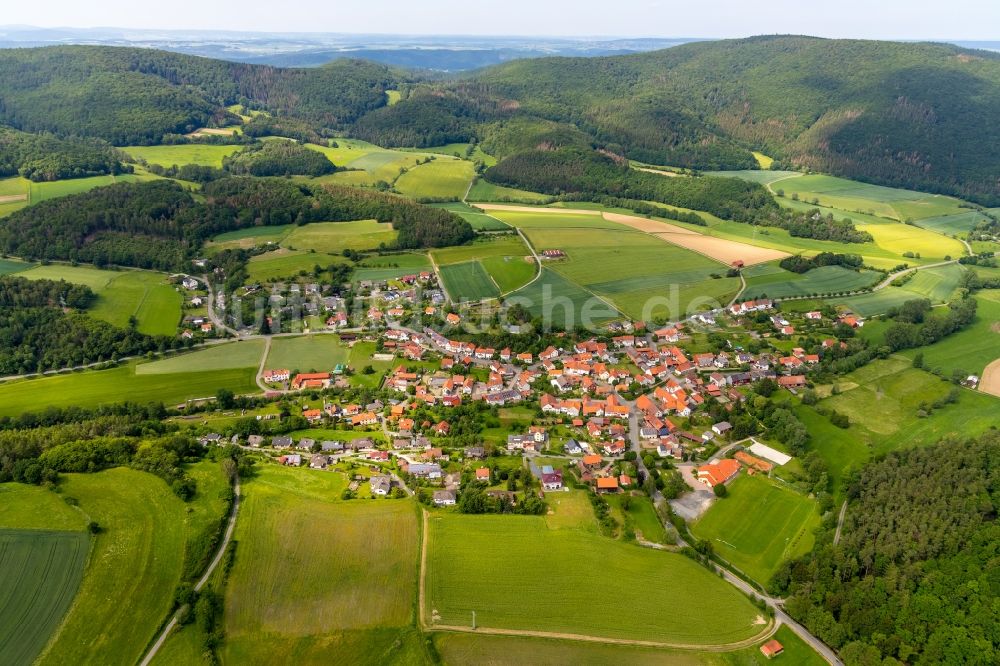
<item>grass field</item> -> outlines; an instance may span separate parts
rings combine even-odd
[[[342,474],[266,466],[246,486],[246,498],[235,536],[239,544],[226,596],[224,663],[261,663],[286,660],[293,654],[297,663],[368,663],[389,650],[396,638],[403,642],[413,619],[416,590],[418,532],[417,515],[412,501],[339,501],[346,479]],[[360,644],[372,644],[358,657],[350,651]]]
[[[549,201],[551,197],[541,194],[492,184],[479,177],[473,185],[467,196],[467,200],[473,202],[506,202],[541,203]]]
[[[901,305],[909,300],[924,298],[930,299],[934,303],[945,302],[953,296],[961,280],[965,270],[962,266],[953,264],[919,271],[901,287],[890,286],[876,292],[839,299],[827,299],[832,303],[843,305],[863,316],[871,316],[885,313],[888,309]]]
[[[852,424],[847,432],[875,454],[918,444],[930,444],[946,436],[973,437],[996,425],[995,415],[1000,406],[1000,399],[970,391],[960,391],[956,403],[932,411],[928,417],[917,413],[923,406],[947,395],[953,385],[924,371],[912,368],[908,358],[893,357],[886,360],[878,360],[845,376],[840,383],[842,391],[821,401],[821,405],[847,414]]]
[[[453,198],[459,201],[464,195],[475,174],[474,165],[469,161],[439,157],[433,161],[410,169],[396,180],[395,188],[401,193],[419,200],[423,198]]]
[[[466,245],[431,250],[432,255],[439,266],[483,259],[488,257],[525,256],[531,253],[517,235],[508,235],[488,237],[481,237]]]
[[[4,259],[0,259],[0,275],[7,275],[22,272],[34,266],[34,264],[29,263],[16,260]]]
[[[620,663],[632,666],[762,666],[772,663],[763,656],[759,648],[764,641],[742,650],[721,653],[685,651],[515,636],[478,635],[466,633],[442,633],[434,635],[434,642],[445,663],[457,666],[469,666],[485,664],[492,666],[520,666],[527,663],[536,666],[561,666],[565,664],[584,666],[603,666]],[[781,626],[773,636],[784,646],[784,654],[773,663],[801,666],[824,666],[826,662],[786,626]]]
[[[352,281],[357,282],[363,280],[388,280],[424,271],[431,271],[432,267],[427,255],[414,253],[383,255],[366,257],[355,269],[352,275]]]
[[[133,270],[114,271],[103,270],[88,266],[53,265],[37,266],[24,271],[19,274],[29,279],[65,280],[69,282],[88,286],[98,295],[97,300],[88,312],[91,316],[123,328],[128,326],[130,317],[135,316],[138,321],[138,331],[152,335],[175,335],[180,321],[183,297],[176,287],[168,283],[166,274],[149,271]]]
[[[916,223],[921,227],[942,234],[962,236],[975,227],[980,222],[989,218],[977,211],[967,211],[948,215],[921,219]]]
[[[30,664],[36,659],[60,624],[75,596],[80,584],[90,548],[90,535],[84,532],[0,529],[0,587],[3,603],[0,603],[0,651],[6,664]]]
[[[987,365],[1000,357],[1000,290],[980,291],[976,296],[978,303],[976,318],[972,325],[931,345],[903,352],[902,355],[911,359],[918,353],[923,354],[925,367],[929,369],[941,369],[949,378],[954,370],[960,370],[964,373],[980,375]]]
[[[446,204],[436,204],[435,207],[439,207],[450,211],[459,215],[468,222],[477,231],[505,231],[510,229],[510,226],[492,216],[485,213],[478,209],[463,203],[448,203]]]
[[[241,148],[237,145],[220,145],[192,143],[187,144],[152,146],[136,146],[121,148],[128,154],[135,158],[143,160],[150,164],[155,164],[163,167],[180,166],[188,164],[221,168],[223,159]]]
[[[253,256],[247,264],[247,269],[250,280],[264,282],[297,276],[304,272],[311,273],[317,265],[322,269],[332,264],[342,263],[348,261],[341,256],[318,252],[311,252],[304,250],[297,250],[293,251],[282,248],[275,251]]]
[[[451,299],[455,301],[477,301],[490,298],[496,298],[501,293],[480,261],[475,260],[454,264],[445,265],[439,267],[440,276],[444,286]]]
[[[309,335],[311,336],[273,338],[271,347],[265,367],[274,369],[281,368],[305,372],[312,371],[330,371],[338,364],[348,363],[350,350],[341,344],[338,337],[334,335]]]
[[[710,540],[717,553],[760,583],[765,585],[784,561],[804,554],[812,548],[814,541],[813,531],[819,526],[820,518],[815,502],[796,492],[764,477],[743,474],[729,485],[729,497],[715,503],[692,527],[692,532],[700,538]]]
[[[67,475],[63,484],[64,495],[78,499],[81,508],[105,529],[95,539],[92,554],[77,596],[66,619],[41,663],[136,663],[171,606],[174,589],[179,581],[185,544],[184,503],[175,496],[161,479],[145,473],[120,468],[93,474]]]
[[[136,365],[135,372],[136,376],[149,375],[180,374],[190,372],[204,372],[258,367],[264,347],[264,340],[256,339],[211,346],[204,349],[168,357],[163,359]]]
[[[741,296],[750,299],[761,297],[782,298],[817,295],[851,291],[871,287],[881,279],[882,274],[872,271],[855,271],[839,266],[824,266],[799,274],[784,270],[776,264],[770,263],[745,268],[743,274],[747,281],[747,288]]]
[[[255,380],[256,368],[190,372],[171,374],[136,374],[134,362],[107,370],[91,370],[33,379],[0,383],[0,415],[12,416],[25,412],[34,412],[49,406],[66,407],[71,406],[90,407],[118,402],[130,401],[138,403],[161,402],[172,405],[188,399],[210,397],[220,388],[227,388],[238,394],[258,392]]]
[[[502,293],[506,294],[522,287],[535,277],[539,269],[533,258],[522,256],[508,256],[498,257],[487,257],[479,262],[494,280]]]
[[[950,197],[869,184],[826,175],[805,175],[782,181],[780,186],[789,198],[793,193],[798,194],[800,200],[808,202],[818,199],[820,205],[850,211],[858,211],[898,220],[931,218],[968,212],[960,207],[961,201]]]
[[[758,612],[740,593],[696,563],[679,555],[655,551],[601,537],[577,528],[551,529],[543,517],[436,514],[430,517],[428,567],[426,574],[426,618],[438,617],[436,623],[469,626],[472,611],[476,611],[477,626],[582,634],[694,644],[716,644],[745,639],[758,633],[763,627],[754,623]],[[656,580],[653,590],[636,582]],[[669,611],[683,606],[683,614]]]
[[[224,233],[214,237],[206,246],[207,250],[214,251],[242,248],[247,249],[268,243],[278,244],[293,229],[293,225],[277,225],[275,226],[255,226]]]
[[[389,223],[379,223],[374,220],[347,222],[323,222],[294,227],[279,243],[284,247],[297,250],[314,250],[318,253],[340,254],[344,249],[363,250],[377,248],[381,243],[390,244],[395,241],[398,234]]]
[[[710,171],[705,173],[708,175],[736,178],[765,185],[777,181],[800,176],[800,172],[790,171],[775,171],[762,169],[758,170],[716,171]]]

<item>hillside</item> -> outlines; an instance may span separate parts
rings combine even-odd
[[[392,87],[396,78],[386,66],[355,60],[340,60],[320,68],[290,69],[227,62],[146,49],[87,46],[0,50],[0,121],[24,131],[99,137],[118,145],[158,143],[165,134],[185,133],[202,126],[240,120],[225,110],[224,106],[239,103],[301,118],[325,127],[339,128],[385,103],[385,90]]]
[[[505,99],[504,108],[581,127],[598,143],[621,150],[631,158],[650,163],[709,168],[746,168],[754,165],[749,149],[757,149],[783,162],[874,182],[956,194],[985,202],[1000,201],[996,178],[1000,157],[980,149],[1000,139],[1000,55],[945,45],[821,39],[805,37],[761,37],[748,39],[688,44],[652,53],[604,58],[553,58],[518,61],[479,72],[457,86],[468,94]]]

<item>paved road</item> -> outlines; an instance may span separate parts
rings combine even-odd
[[[195,592],[200,592],[206,584],[225,555],[226,550],[232,538],[240,505],[241,495],[241,485],[238,477],[234,486],[234,500],[224,537],[213,559],[198,582],[194,586]],[[162,647],[172,631],[178,624],[178,611],[173,616],[142,660],[139,666],[148,666]]]

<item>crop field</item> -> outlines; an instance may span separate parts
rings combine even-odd
[[[870,233],[874,239],[875,244],[888,251],[901,255],[907,252],[919,254],[922,259],[940,260],[946,257],[957,258],[965,254],[964,245],[959,241],[917,226],[895,223],[881,223],[879,224],[857,224],[857,229]]]
[[[179,374],[189,372],[200,372],[248,368],[258,368],[264,348],[263,340],[255,339],[216,345],[190,352],[175,355],[155,361],[137,364],[135,368],[135,375],[150,375]]]
[[[543,266],[541,275],[538,279],[508,297],[507,303],[519,303],[535,316],[541,317],[547,324],[569,329],[584,323],[582,315],[587,314],[594,325],[621,317],[616,309],[579,285],[567,279],[560,274]]]
[[[909,359],[894,357],[885,360],[878,360],[844,377],[840,394],[823,399],[820,404],[848,415],[852,424],[847,432],[876,454],[913,445],[918,442],[933,443],[946,436],[974,437],[996,425],[995,415],[1000,405],[997,397],[961,390],[956,403],[934,410],[926,417],[917,413],[929,404],[947,395],[953,385],[926,372],[911,368]]]
[[[579,206],[574,202],[574,208],[568,209],[559,206],[543,207],[529,207],[520,205],[500,204],[481,204],[477,206],[513,227],[517,227],[526,230],[534,228],[550,229],[557,228],[582,228],[621,229],[620,225],[605,219],[597,208],[590,210]]]
[[[329,371],[339,364],[348,363],[350,350],[341,344],[337,336],[330,334],[296,337],[282,337],[273,339],[265,368],[282,368],[304,372],[313,371]]]
[[[510,226],[496,218],[483,212],[479,209],[462,203],[449,203],[447,204],[438,204],[434,207],[439,207],[450,211],[460,216],[468,222],[477,231],[505,231],[510,229]]]
[[[0,259],[0,275],[8,275],[25,271],[34,266],[35,264],[9,259]]]
[[[69,282],[88,286],[99,296],[87,314],[120,327],[127,327],[131,316],[138,318],[138,331],[152,335],[175,335],[180,319],[183,297],[174,286],[166,282],[166,274],[137,270],[109,271],[86,266],[54,265],[37,266],[21,272],[22,276],[29,279],[65,280]]]
[[[496,297],[500,295],[500,291],[480,261],[474,260],[439,267],[440,276],[444,286],[451,299],[455,301],[477,301]]]
[[[340,167],[345,166],[355,160],[371,153],[386,151],[384,149],[360,140],[338,138],[333,141],[337,144],[336,148],[309,143],[303,144],[308,148],[323,153],[331,162]]]
[[[954,214],[921,219],[916,223],[921,227],[941,234],[961,236],[976,227],[978,223],[989,218],[977,211],[968,211]]]
[[[759,183],[765,185],[772,183],[776,181],[801,176],[801,172],[762,169],[758,170],[715,171],[705,171],[706,175],[736,178],[747,181]]]
[[[10,664],[33,663],[61,622],[79,588],[90,547],[90,536],[83,532],[0,529],[0,588],[3,592],[3,602],[0,606],[0,654],[4,654],[4,662]]]
[[[760,632],[764,626],[756,624],[757,611],[740,593],[694,562],[676,554],[655,551],[593,535],[578,529],[550,529],[545,518],[485,515],[434,514],[429,522],[424,616],[434,624],[468,626],[475,610],[477,626],[580,634],[692,644],[719,644],[746,639]],[[631,585],[616,585],[610,594],[605,581],[635,580],[637,576],[658,581],[655,590]],[[670,609],[684,607],[684,613],[670,613]]]
[[[63,490],[65,496],[75,498],[86,513],[105,529],[94,538],[93,551],[77,596],[65,620],[41,663],[135,663],[167,614],[180,576],[185,544],[184,503],[173,494],[162,480],[149,474],[128,469],[119,468],[93,474],[66,475]]]
[[[506,294],[522,287],[533,279],[538,272],[538,267],[533,258],[524,256],[496,256],[483,259],[480,262],[487,272],[494,280],[502,293]]]
[[[673,317],[711,305],[727,302],[737,291],[739,283],[736,278],[711,277],[725,273],[725,267],[701,255],[669,243],[652,241],[648,235],[630,230],[566,229],[551,230],[538,228],[525,231],[536,250],[559,249],[566,253],[567,258],[549,263],[547,267],[588,290],[611,301],[620,310],[633,318],[646,320],[658,315]]]
[[[500,236],[480,237],[466,245],[430,250],[438,266],[460,263],[492,257],[518,256],[522,257],[530,254],[528,249],[517,235],[501,235]]]
[[[223,158],[239,150],[242,146],[234,145],[220,145],[192,143],[187,144],[152,146],[138,146],[124,147],[123,151],[135,158],[141,159],[150,164],[155,164],[167,168],[172,166],[197,165],[218,168],[222,167]]]
[[[815,502],[797,492],[759,475],[751,476],[743,474],[729,486],[729,496],[715,503],[691,528],[699,538],[710,540],[718,554],[765,586],[784,561],[804,554],[812,548],[814,541],[813,531],[819,526],[820,518]]]
[[[269,252],[252,257],[246,266],[250,281],[267,282],[300,275],[304,271],[310,274],[317,265],[322,269],[332,264],[343,263],[347,260],[341,256],[318,252],[311,252],[304,250],[290,250],[283,248]]]
[[[135,173],[137,174],[108,175],[66,180],[30,183],[29,203],[33,204],[42,201],[87,191],[102,186],[109,185],[119,182],[140,182],[157,179],[159,177],[146,173]]]
[[[816,268],[801,274],[786,271],[775,264],[762,264],[743,270],[744,275],[747,280],[747,288],[741,296],[750,299],[761,297],[782,298],[817,295],[853,291],[874,286],[883,276],[875,271],[855,271],[839,266],[825,266]]]
[[[438,146],[423,148],[400,148],[400,150],[413,152],[430,153],[463,159],[466,159],[472,162],[480,161],[489,166],[493,166],[497,163],[497,159],[483,151],[481,147],[477,144],[473,149],[472,153],[467,157],[469,147],[470,143],[452,143]]]
[[[531,203],[542,203],[552,200],[548,195],[496,185],[495,185],[479,177],[473,185],[468,194],[467,200],[471,202],[508,202]]]
[[[224,662],[260,663],[294,654],[300,662],[354,660],[353,656],[340,651],[351,649],[358,638],[370,638],[367,632],[383,631],[397,634],[412,623],[416,592],[418,531],[415,508],[411,500],[341,501],[339,497],[347,482],[341,474],[265,465],[256,477],[247,484],[246,498],[235,537],[240,543],[226,593]]]
[[[397,179],[394,187],[401,193],[419,200],[423,198],[453,198],[457,200],[463,197],[476,173],[472,162],[463,160],[439,157],[431,162],[411,168]]]
[[[106,370],[92,370],[0,383],[0,416],[38,411],[48,406],[66,407],[70,406],[91,407],[118,402],[130,401],[144,404],[150,402],[179,403],[189,399],[211,397],[220,388],[227,388],[238,394],[259,392],[254,379],[257,368],[234,369],[217,371],[188,372],[173,374],[136,374],[134,364],[130,364]]]
[[[355,269],[352,275],[352,281],[356,283],[363,280],[390,280],[406,275],[427,271],[431,271],[432,267],[428,257],[424,254],[410,253],[374,256],[366,257]]]
[[[1000,290],[980,291],[975,297],[978,302],[976,318],[972,325],[931,345],[912,350],[906,350],[900,354],[912,359],[917,353],[923,354],[925,367],[929,369],[941,369],[949,378],[954,370],[960,370],[965,373],[980,375],[988,364],[1000,358]]]

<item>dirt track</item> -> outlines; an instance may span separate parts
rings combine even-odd
[[[983,372],[979,386],[979,390],[985,393],[1000,397],[1000,358],[986,366]]]

